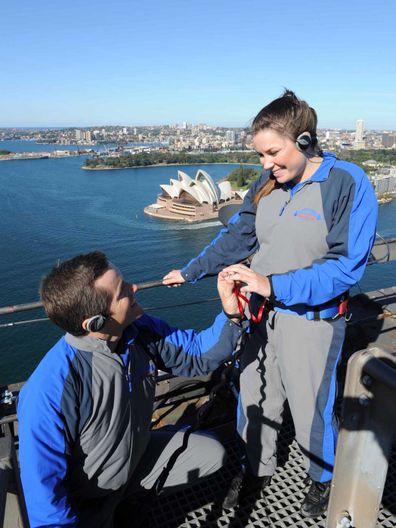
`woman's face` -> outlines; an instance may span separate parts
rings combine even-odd
[[[280,134],[275,130],[267,128],[260,131],[253,137],[253,145],[260,157],[260,162],[265,170],[270,169],[274,177],[279,184],[283,184],[290,182],[298,183],[309,177],[304,178],[304,173],[307,167],[307,157],[298,149],[293,141],[287,137]]]

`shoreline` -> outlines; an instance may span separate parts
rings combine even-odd
[[[195,163],[180,163],[158,164],[145,165],[122,167],[91,167],[81,166],[80,168],[83,170],[93,170],[91,171],[99,170],[97,171],[104,170],[116,170],[137,169],[150,168],[172,166],[183,166],[206,165],[243,165],[257,167],[261,165],[259,164],[236,162],[197,162]]]

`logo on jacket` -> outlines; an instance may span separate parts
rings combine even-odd
[[[313,221],[317,221],[321,220],[321,215],[317,212],[314,210],[310,208],[303,208],[305,209],[297,210],[294,212],[294,216],[305,219]]]

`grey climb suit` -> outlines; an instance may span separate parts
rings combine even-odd
[[[81,526],[85,528],[107,528],[111,527],[114,509],[121,500],[141,486],[150,490],[173,451],[182,445],[182,433],[158,433],[150,430],[155,392],[157,367],[177,375],[191,376],[208,373],[216,368],[231,355],[244,329],[230,321],[222,312],[208,329],[198,332],[170,327],[165,321],[145,315],[126,328],[120,341],[120,352],[114,353],[105,341],[88,336],[77,337],[67,334],[46,354],[21,391],[18,406],[21,476],[31,528],[49,526]],[[215,439],[195,434],[190,436],[187,450],[180,456],[165,486],[178,486],[214,472],[221,466],[224,450]]]
[[[307,471],[313,480],[324,482],[331,479],[337,431],[334,426],[333,409],[336,387],[336,370],[344,337],[345,320],[337,315],[339,298],[362,277],[374,239],[378,206],[373,188],[364,172],[354,164],[337,160],[332,154],[325,153],[322,162],[310,179],[295,185],[287,184],[276,188],[255,207],[254,196],[271,174],[266,170],[250,189],[239,212],[208,246],[182,269],[183,278],[192,282],[207,274],[216,273],[225,266],[255,254],[251,266],[257,272],[271,278],[274,308],[259,327],[252,326],[252,337],[242,358],[241,373],[241,389],[238,418],[238,431],[247,444],[248,462],[253,473],[260,475],[272,475],[276,464],[276,438],[280,427],[283,402],[287,397],[293,416],[297,438],[305,457]],[[259,304],[261,300],[254,295],[253,301]],[[315,311],[320,320],[313,320]]]

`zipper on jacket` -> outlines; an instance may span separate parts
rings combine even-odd
[[[132,393],[132,380],[130,374],[131,373],[127,371],[125,376],[128,384],[129,393]]]
[[[303,183],[303,185],[294,192],[293,193],[293,189],[288,189],[289,195],[289,197],[281,208],[279,212],[279,216],[282,216],[284,211],[289,204],[297,193],[303,189],[306,185],[312,183],[312,181],[311,180],[307,180],[307,181]]]
[[[290,202],[292,198],[291,196],[290,196],[287,201],[286,201],[282,207],[279,212],[279,216],[283,216],[282,215],[285,209]]]
[[[131,351],[129,347],[129,352],[125,359],[127,359],[127,364],[125,364],[123,356],[119,353],[118,355],[121,361],[121,364],[124,376],[126,381],[127,381],[129,393],[132,393],[132,378],[130,373],[131,357]]]

